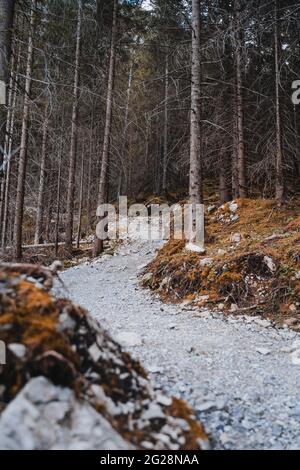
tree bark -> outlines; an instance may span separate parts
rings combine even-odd
[[[76,241],[76,247],[79,248],[80,244],[81,234],[82,222],[83,202],[83,194],[84,174],[84,152],[82,149],[81,164],[80,185],[79,203],[78,218],[78,223]]]
[[[107,103],[105,125],[104,137],[102,155],[102,161],[98,197],[98,206],[105,203],[107,199],[108,178],[109,156],[109,149],[112,120],[113,97],[114,83],[116,52],[116,40],[118,24],[118,0],[114,0],[113,9],[113,16],[112,31],[110,55],[109,73],[108,80]],[[95,236],[93,254],[94,256],[98,256],[103,250],[104,245],[102,240]]]
[[[192,0],[192,57],[191,80],[191,115],[190,138],[190,167],[189,194],[190,204],[194,214],[189,213],[189,231],[187,248],[194,251],[204,250],[204,246],[197,243],[195,228],[195,211],[197,206],[203,202],[202,148],[201,121],[201,31],[201,27],[200,4],[199,0]]]
[[[13,22],[15,0],[0,0],[0,82],[4,84],[4,90],[8,81],[9,73],[9,65],[11,53],[11,38]],[[6,104],[6,99],[5,102],[1,101],[1,104]]]
[[[30,24],[30,28],[28,41],[27,60],[26,73],[25,92],[23,112],[22,123],[20,152],[19,157],[18,177],[17,186],[16,204],[14,224],[14,257],[16,261],[20,261],[22,257],[22,229],[24,209],[25,181],[26,176],[27,160],[28,132],[30,109],[30,100],[32,80],[33,61],[34,55],[33,38],[35,23],[35,13],[37,0],[32,0],[31,7]]]
[[[282,140],[281,106],[280,97],[280,72],[279,68],[280,58],[280,50],[281,46],[279,38],[280,32],[279,22],[278,17],[278,2],[279,1],[275,0],[275,14],[274,37],[274,44],[275,66],[275,86],[276,94],[275,98],[276,102],[276,169],[275,197],[278,204],[280,205],[284,202],[285,190],[283,164],[284,160]]]
[[[164,139],[163,162],[163,167],[162,188],[163,194],[166,195],[167,191],[167,179],[168,157],[168,128],[169,108],[168,110],[169,102],[169,51],[167,48],[166,52],[165,63],[165,86],[164,109]]]
[[[35,244],[39,244],[43,243],[42,235],[43,229],[44,199],[45,201],[45,187],[46,165],[47,144],[48,132],[48,122],[49,124],[48,115],[48,106],[46,105],[45,111],[43,128],[42,145],[41,157],[40,166],[40,175],[38,195],[37,213],[36,224],[36,228],[34,242]]]
[[[190,146],[190,183],[189,188],[190,202],[193,204],[201,204],[203,201],[202,174],[201,135],[201,46],[201,40],[200,36],[201,32],[200,17],[200,4],[199,0],[193,0],[192,3],[193,12],[192,25],[192,71],[191,78],[192,82],[191,87],[191,123]]]
[[[61,134],[61,137],[59,149],[58,171],[57,182],[57,189],[56,206],[56,210],[55,231],[55,243],[54,241],[55,249],[55,253],[56,257],[58,255],[59,239],[59,231],[60,215],[61,193],[61,173],[62,161],[63,141],[63,137]],[[62,129],[63,127],[63,118],[62,120]]]
[[[229,201],[233,198],[230,190],[231,185],[230,184],[230,154],[226,148],[222,147],[220,154],[219,165],[218,169],[219,173],[219,186],[220,200],[221,204]]]
[[[118,186],[118,192],[117,197],[121,196],[124,178],[126,180],[126,176],[125,167],[125,155],[127,139],[127,135],[128,121],[130,101],[132,83],[133,67],[133,62],[130,67],[128,80],[128,84],[126,94],[126,101],[124,121],[123,130],[122,143],[121,158],[121,162],[119,175]],[[126,182],[125,180],[125,186]]]
[[[13,137],[15,121],[15,117],[17,96],[17,87],[18,89],[17,81],[19,73],[21,56],[21,46],[19,46],[18,50],[16,70],[14,72],[12,69],[11,86],[12,94],[11,111],[8,118],[9,126],[7,136],[7,149],[5,145],[5,150],[9,158],[8,159],[7,166],[5,172],[5,192],[3,198],[3,217],[2,236],[1,243],[2,247],[6,247],[8,222],[9,208],[10,190],[11,184],[11,164],[12,166],[11,158],[13,143]]]
[[[67,252],[72,253],[74,210],[75,182],[76,163],[77,155],[78,121],[79,99],[80,64],[81,36],[82,14],[82,1],[78,0],[78,14],[77,23],[76,42],[75,65],[73,96],[72,125],[71,123],[71,143],[70,148],[69,171],[67,201],[66,228],[66,235],[65,246]]]
[[[10,155],[8,152],[9,143],[10,135],[9,135],[11,124],[13,109],[14,83],[14,77],[15,57],[12,53],[11,66],[11,74],[9,83],[8,102],[8,106],[7,113],[5,134],[4,143],[4,148],[3,169],[2,176],[0,180],[0,235],[2,239],[4,211],[5,204],[6,182],[6,176],[9,164],[10,159]]]
[[[242,36],[241,13],[241,5],[240,0],[235,0],[234,6],[235,16],[236,57],[236,116],[237,122],[236,126],[237,130],[237,168],[238,190],[238,197],[245,198],[248,194],[247,186],[246,169],[245,149],[244,132],[244,110],[243,93],[242,70]]]
[[[90,142],[89,155],[88,174],[88,178],[87,199],[87,206],[86,204],[87,210],[87,232],[89,232],[92,226],[92,199],[91,195],[92,189],[92,173],[93,167],[92,163],[93,157],[93,119],[90,131]]]

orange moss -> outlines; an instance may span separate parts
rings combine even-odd
[[[232,301],[242,308],[250,308],[249,313],[257,314],[266,312],[280,322],[280,306],[285,303],[290,304],[299,301],[299,288],[293,278],[299,270],[300,258],[300,239],[298,229],[300,222],[299,212],[300,206],[299,199],[279,209],[274,200],[252,199],[237,199],[238,211],[231,213],[229,202],[205,217],[206,229],[206,254],[202,255],[184,251],[185,242],[171,240],[160,250],[156,258],[146,269],[153,274],[149,287],[158,290],[163,299],[177,302],[183,299],[191,300],[199,295],[209,295],[209,303],[225,303],[225,308],[230,307]],[[276,266],[276,272],[271,274],[264,260],[266,256],[271,257]],[[241,243],[236,243],[231,240],[233,233],[242,234]],[[201,266],[202,258],[212,258],[212,265]],[[231,221],[230,214],[238,215],[238,220]],[[255,304],[259,305],[256,311],[252,308]],[[300,311],[293,316],[298,315],[300,324]],[[202,299],[199,305],[204,305]],[[222,255],[218,252],[222,248]]]
[[[177,398],[173,398],[172,405],[165,411],[172,416],[186,420],[189,426],[190,430],[185,432],[185,436],[186,442],[182,450],[197,450],[201,449],[201,443],[208,442],[208,437],[205,432],[201,424],[194,419],[191,409],[189,407],[184,401]]]

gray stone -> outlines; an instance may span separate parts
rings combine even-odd
[[[153,403],[151,403],[148,409],[144,411],[142,416],[144,420],[148,420],[161,419],[165,419],[165,416],[163,412],[161,407],[157,404]]]
[[[18,395],[6,408],[0,416],[0,450],[47,450],[51,449],[86,450],[128,450],[132,447],[113,429],[108,421],[93,408],[89,404],[80,402],[71,390],[55,386],[45,378],[39,377],[30,381]],[[47,399],[42,402],[40,398],[40,390],[47,387]],[[58,401],[60,396],[64,401]],[[50,396],[54,401],[49,402]],[[68,401],[64,400],[69,397]]]
[[[271,350],[267,348],[262,347],[258,347],[257,349],[256,347],[256,351],[260,354],[264,356],[266,356],[270,354],[271,352]]]
[[[10,343],[8,346],[8,348],[14,355],[20,359],[23,359],[26,355],[27,350],[25,346],[23,344],[17,343]]]
[[[127,347],[133,347],[142,346],[142,340],[139,335],[134,332],[127,332],[126,331],[119,333],[116,337],[116,341],[120,343],[122,346]]]

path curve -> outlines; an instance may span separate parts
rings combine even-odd
[[[166,305],[147,291],[139,287],[138,276],[143,266],[153,258],[158,243],[135,241],[129,245],[122,246],[115,256],[104,256],[103,260],[78,266],[61,273],[65,288],[59,288],[59,293],[87,308],[115,337],[122,333],[137,345],[125,348],[139,359],[148,370],[155,385],[170,394],[186,399],[195,410],[213,439],[213,447],[219,449],[300,449],[300,365],[293,365],[300,356],[300,336],[289,330],[262,327],[254,322],[247,322],[230,318],[226,320],[217,315],[211,316],[208,311],[200,313],[179,305]]]

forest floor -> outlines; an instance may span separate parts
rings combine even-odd
[[[145,366],[156,387],[161,388],[169,394],[186,399],[194,409],[209,433],[215,449],[300,449],[300,335],[286,327],[274,326],[268,321],[256,316],[227,315],[185,302],[170,304],[163,303],[158,295],[140,287],[140,283],[146,264],[153,260],[156,250],[161,248],[161,243],[133,240],[130,244],[123,245],[112,255],[105,255],[101,258],[68,269],[60,275],[65,286],[57,285],[58,294],[66,296],[89,310],[125,348]]]

